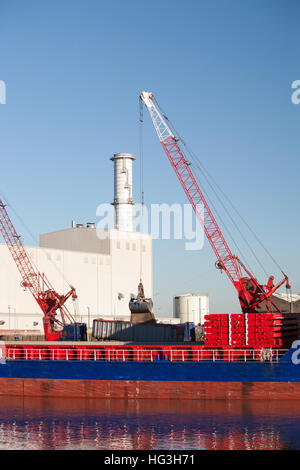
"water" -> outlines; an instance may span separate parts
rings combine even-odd
[[[0,402],[0,450],[78,450],[82,449],[133,450],[151,450],[164,449],[168,450],[237,449],[300,449],[300,401],[224,401],[108,400],[7,398],[1,397]]]

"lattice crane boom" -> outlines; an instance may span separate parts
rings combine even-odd
[[[18,269],[22,278],[21,285],[22,287],[29,290],[40,307],[44,314],[43,321],[45,336],[46,340],[54,340],[59,339],[60,332],[55,330],[54,323],[63,326],[69,323],[74,323],[74,319],[64,304],[71,295],[74,300],[77,296],[73,286],[66,295],[59,295],[55,290],[46,276],[35,269],[8,214],[3,202],[0,198],[0,230],[7,246]],[[59,309],[61,316],[61,321],[56,318]]]
[[[159,139],[168,158],[195,213],[203,228],[207,238],[217,258],[216,267],[226,272],[227,275],[237,290],[241,307],[243,312],[255,312],[260,306],[263,301],[268,312],[273,306],[278,312],[280,310],[271,298],[272,294],[284,283],[289,287],[288,278],[283,272],[284,278],[276,285],[273,284],[274,277],[270,276],[266,285],[260,285],[256,279],[246,267],[241,262],[237,256],[232,253],[212,212],[200,188],[189,164],[179,144],[179,139],[173,134],[165,120],[153,101],[153,93],[145,92],[141,93],[140,98],[147,108],[150,115]]]

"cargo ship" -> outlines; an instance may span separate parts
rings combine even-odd
[[[139,97],[148,109],[163,148],[203,228],[207,238],[217,258],[216,268],[225,273],[237,291],[242,313],[207,315],[205,319],[203,342],[191,338],[192,327],[189,331],[188,340],[178,338],[182,331],[172,330],[176,340],[157,343],[130,341],[121,343],[103,341],[101,337],[94,334],[95,341],[87,341],[86,325],[75,322],[65,305],[70,296],[75,302],[77,297],[75,288],[70,285],[70,291],[64,295],[59,295],[44,274],[35,270],[1,200],[0,205],[0,229],[20,273],[23,287],[30,291],[44,314],[43,319],[45,342],[3,341],[0,345],[0,395],[23,396],[102,398],[221,399],[300,399],[300,340],[300,313],[287,312],[281,307],[276,298],[277,291],[282,285],[290,289],[289,279],[282,269],[283,278],[275,284],[272,274],[265,284],[261,284],[240,259],[232,253],[191,169],[191,165],[179,144],[181,138],[173,134],[154,102],[153,93],[143,92]],[[156,323],[152,309],[152,299],[144,297],[143,285],[140,281],[137,298],[130,298],[129,307],[135,324],[141,323],[144,328],[160,328]],[[139,330],[131,325],[124,325],[131,333]]]
[[[120,345],[94,344],[82,342],[71,343],[55,342],[31,344],[23,342],[1,344],[2,356],[0,363],[0,395],[35,397],[118,398],[137,399],[148,398],[173,399],[300,399],[300,342],[295,342],[289,350],[220,348],[206,349],[202,346],[192,345],[187,346],[169,345]]]
[[[288,307],[281,303],[283,314],[258,313],[242,314],[209,314],[205,316],[205,339],[197,342],[197,335],[193,334],[194,325],[190,323],[182,325],[166,325],[156,323],[151,314],[146,322],[128,322],[97,319],[93,321],[92,341],[86,341],[84,324],[70,325],[64,328],[68,342],[61,336],[59,341],[10,341],[0,343],[0,395],[39,397],[112,398],[142,399],[146,398],[192,400],[211,399],[300,399],[300,343],[297,339],[300,329],[300,315],[288,312]],[[143,298],[139,297],[140,314],[143,319],[149,309],[148,303],[142,311]],[[133,320],[137,317],[137,308],[133,307]],[[132,297],[130,304],[135,301]]]

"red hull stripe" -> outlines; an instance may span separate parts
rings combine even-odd
[[[150,398],[173,399],[261,399],[265,400],[272,399],[300,399],[300,383],[264,382],[177,382],[126,381],[116,380],[111,381],[91,380],[34,379],[12,378],[0,378],[0,396],[56,397],[93,398],[116,398],[141,399]]]

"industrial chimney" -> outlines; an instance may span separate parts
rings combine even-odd
[[[116,153],[111,159],[114,163],[114,200],[112,204],[115,206],[115,228],[121,230],[133,232],[134,226],[134,203],[132,193],[132,161],[136,159],[132,154],[124,153]]]

